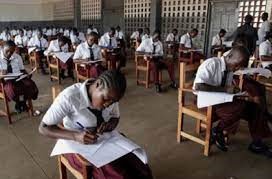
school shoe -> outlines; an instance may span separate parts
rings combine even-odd
[[[162,92],[161,85],[159,84],[155,84],[156,91],[157,93],[161,93]]]
[[[21,109],[20,102],[16,102],[15,107],[16,114],[17,113],[21,113],[22,112]]]
[[[178,89],[178,87],[177,83],[173,81],[170,85],[171,88],[174,89]]]
[[[267,146],[266,144],[261,141],[256,141],[258,142],[253,142],[248,146],[248,150],[252,152],[253,153],[263,155],[269,158],[272,158],[272,149]]]
[[[226,152],[227,150],[228,152],[228,147],[225,140],[225,137],[222,130],[221,130],[216,127],[215,127],[212,129],[211,144],[216,144],[217,148],[221,150]]]

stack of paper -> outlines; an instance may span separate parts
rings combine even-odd
[[[143,163],[147,164],[147,156],[144,150],[139,147],[139,146],[120,134],[116,131],[108,133],[104,133],[98,140],[96,144],[86,145],[73,141],[60,139],[57,142],[50,156],[52,156],[69,153],[75,153],[79,154],[94,165],[99,168],[131,152],[133,152]]]

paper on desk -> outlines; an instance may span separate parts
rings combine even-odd
[[[103,166],[129,153],[129,152],[133,152],[138,158],[142,160],[143,163],[147,164],[147,157],[145,151],[128,139],[124,137],[114,130],[113,132],[103,134],[96,144],[84,145],[74,141],[60,139],[57,142],[51,154],[53,156],[68,153],[75,153],[79,154],[98,168]]]
[[[18,81],[19,81],[33,74],[37,69],[38,68],[34,68],[30,73],[21,75],[18,79],[15,80]]]
[[[234,101],[233,100],[234,96],[241,96],[245,94],[246,93],[241,93],[231,94],[223,92],[210,92],[198,91],[197,94],[197,107],[200,108],[206,107],[210,106],[225,103]]]
[[[87,64],[91,64],[101,62],[105,61],[103,60],[93,60],[95,61],[90,60],[85,62]]]
[[[227,47],[232,47],[232,45],[233,41],[224,41],[223,44],[224,45]]]
[[[28,49],[28,53],[34,52],[33,51],[37,48],[35,47],[31,47],[29,48]]]
[[[4,77],[4,80],[10,80],[15,79],[22,75],[24,73],[9,73],[5,75],[0,75],[0,78],[3,79]]]
[[[267,78],[271,77],[272,75],[271,71],[267,69],[261,68],[244,68],[246,69],[236,71],[234,74],[237,75],[244,74],[248,74],[252,75],[257,73],[258,74]]]
[[[69,58],[71,58],[74,53],[72,52],[56,52],[54,53],[53,53],[56,57],[64,63],[66,63]]]

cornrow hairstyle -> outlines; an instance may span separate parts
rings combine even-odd
[[[126,90],[127,85],[126,83],[126,79],[124,75],[120,72],[115,70],[109,70],[111,71],[106,71],[100,75],[100,76],[96,79],[100,81],[100,85],[101,85],[103,89],[112,89],[116,91],[119,95],[119,99],[121,99],[123,97]]]

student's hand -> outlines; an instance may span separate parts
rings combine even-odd
[[[112,118],[107,122],[103,122],[99,127],[97,130],[98,131],[96,132],[101,134],[105,132],[109,132],[115,129],[117,126],[119,122],[119,119],[117,118]]]
[[[75,141],[79,142],[83,144],[92,144],[96,143],[98,136],[94,133],[92,133],[87,131],[84,131],[76,133],[75,132],[74,137]]]

